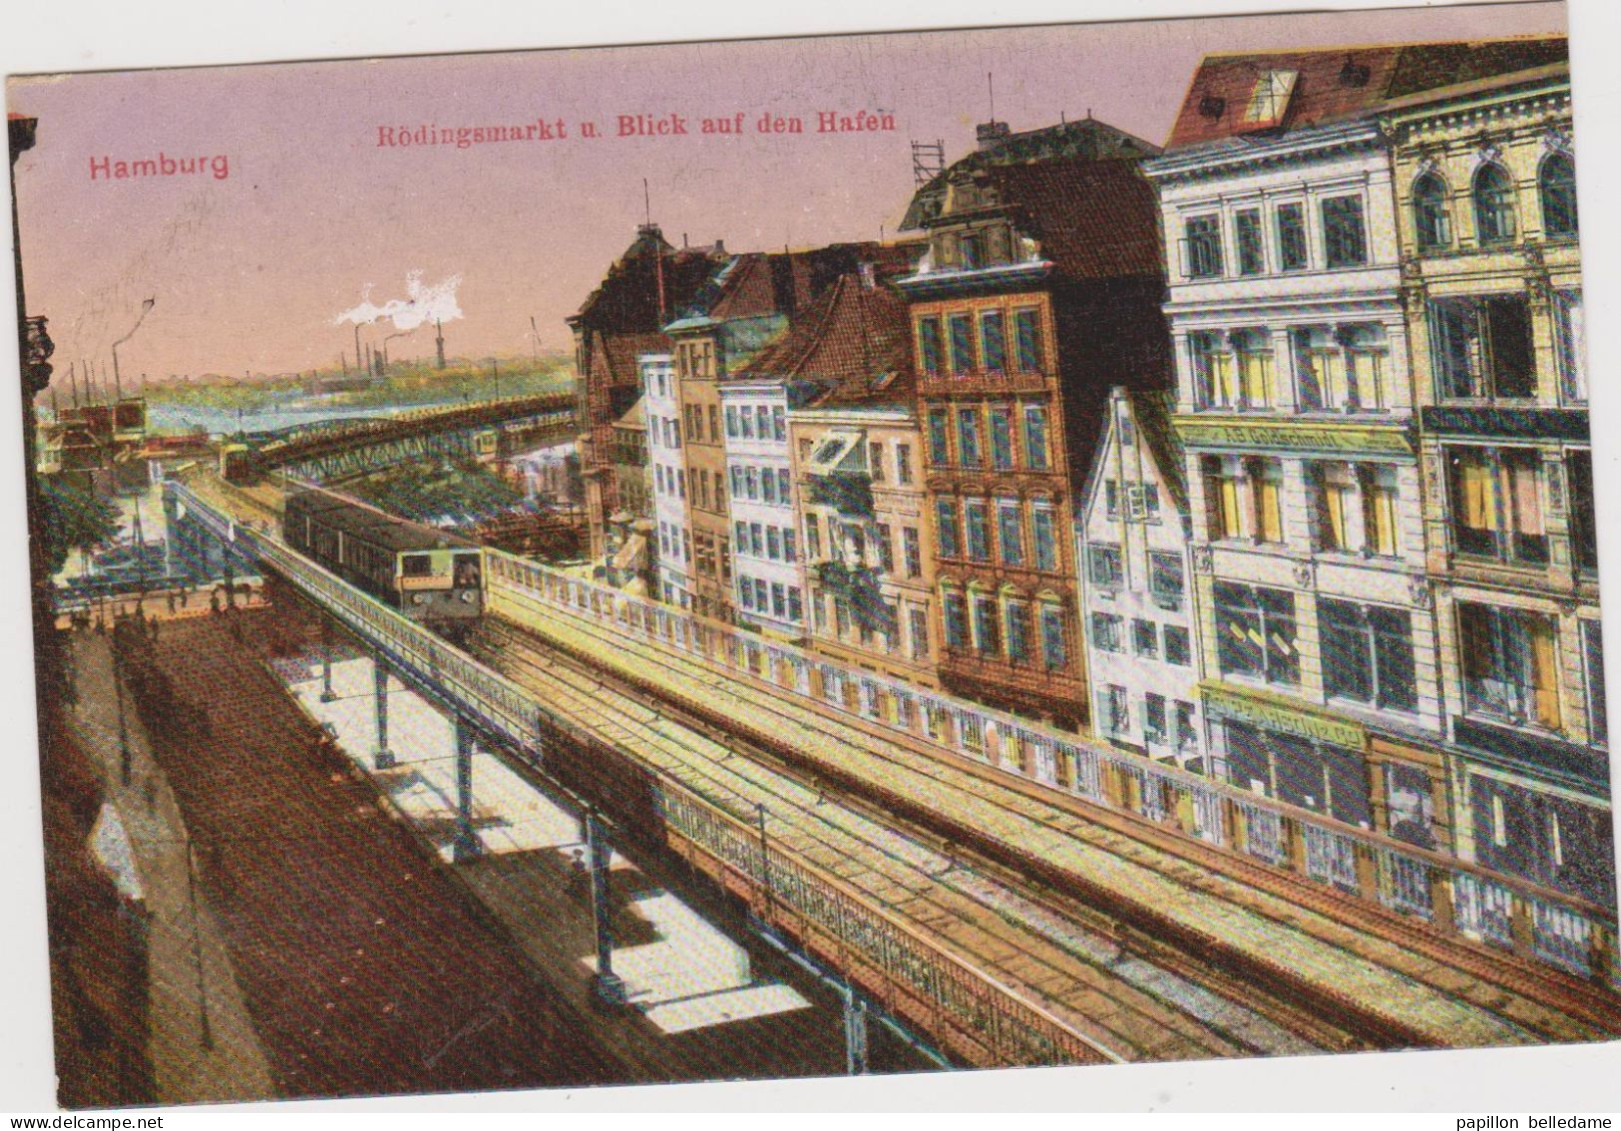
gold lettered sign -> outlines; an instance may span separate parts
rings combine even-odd
[[[1231,718],[1273,731],[1296,735],[1351,749],[1361,749],[1365,741],[1365,729],[1358,723],[1328,714],[1283,696],[1263,691],[1235,688],[1230,685],[1208,681],[1200,684],[1208,712],[1213,716]]]
[[[1401,455],[1413,453],[1413,447],[1407,430],[1400,426],[1331,424],[1285,420],[1183,420],[1176,421],[1176,428],[1184,444],[1192,447],[1233,448],[1278,448],[1313,451],[1348,452]]]

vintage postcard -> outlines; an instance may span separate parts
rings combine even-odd
[[[6,86],[51,1005],[58,1102],[69,1109],[1053,1066],[1098,1066],[1615,1042],[1621,994],[1597,515],[1579,201],[1604,197],[1581,163],[1565,6],[1531,3],[9,76]]]

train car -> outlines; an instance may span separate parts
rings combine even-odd
[[[440,629],[474,621],[484,612],[483,557],[479,544],[453,534],[390,515],[363,503],[323,490],[306,490],[288,494],[283,515],[283,538],[292,549],[395,608],[410,619]]]

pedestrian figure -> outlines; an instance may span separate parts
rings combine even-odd
[[[589,878],[582,849],[575,848],[572,853],[566,888],[567,895],[577,901],[582,901],[589,895]]]
[[[212,614],[217,615],[220,613],[220,604],[217,590],[211,591],[210,598],[210,610]]]
[[[166,595],[167,612],[172,616],[176,611],[176,601],[174,592],[171,590]]]

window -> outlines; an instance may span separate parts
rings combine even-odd
[[[1217,580],[1214,586],[1215,624],[1219,670],[1224,674],[1247,676],[1275,684],[1294,686],[1299,682],[1293,594],[1285,591]]]
[[[777,477],[770,468],[762,469],[760,478],[761,484],[761,498],[764,503],[774,504],[778,501],[776,491]]]
[[[1457,552],[1530,565],[1545,565],[1548,560],[1548,543],[1542,514],[1539,453],[1533,449],[1458,447],[1449,448],[1454,541]]]
[[[889,574],[894,573],[894,562],[890,527],[886,524],[876,524],[876,541],[879,553],[879,564],[882,571]]]
[[[1167,701],[1164,695],[1150,692],[1146,694],[1144,702],[1144,743],[1159,744],[1165,743],[1167,736]]]
[[[988,517],[986,503],[982,500],[967,500],[964,505],[967,552],[969,559],[977,561],[988,561],[990,557]]]
[[[1039,570],[1047,572],[1055,572],[1059,569],[1055,525],[1055,513],[1050,505],[1038,503],[1032,509],[1033,538],[1035,553],[1035,567]]]
[[[1164,659],[1166,663],[1181,666],[1191,666],[1190,634],[1186,627],[1167,625],[1163,631]]]
[[[1157,607],[1173,611],[1181,610],[1184,594],[1184,575],[1182,558],[1177,554],[1164,552],[1153,552],[1149,554],[1150,580],[1150,590]]]
[[[1024,409],[1024,432],[1025,458],[1027,467],[1036,470],[1046,470],[1049,466],[1047,439],[1046,411],[1044,406],[1036,405],[1027,405]]]
[[[995,655],[1000,653],[1001,645],[996,602],[991,596],[981,594],[974,597],[973,604],[974,631],[978,651],[984,655]]]
[[[1028,662],[1030,658],[1029,649],[1029,608],[1023,601],[1008,601],[1005,605],[1004,613],[1006,625],[1007,654],[1014,663]]]
[[[792,503],[791,478],[790,470],[786,467],[777,469],[778,491],[778,499],[781,504],[787,505]]]
[[[812,560],[821,558],[821,536],[819,516],[815,512],[806,514],[806,542],[807,552]]]
[[[1117,685],[1105,685],[1100,695],[1100,714],[1104,733],[1116,736],[1122,736],[1129,733],[1129,713],[1127,688]]]
[[[968,314],[955,314],[948,317],[948,322],[950,341],[950,360],[952,372],[958,374],[967,373],[973,369],[973,349],[971,320]]]
[[[1364,546],[1368,553],[1378,556],[1391,557],[1399,556],[1397,503],[1398,491],[1396,468],[1388,466],[1365,466],[1360,469],[1360,481],[1364,510]]]
[[[1176,732],[1176,744],[1179,751],[1198,750],[1198,736],[1194,721],[1194,706],[1190,703],[1178,700],[1175,704]]]
[[[983,466],[983,455],[980,436],[980,416],[978,408],[958,408],[957,413],[958,443],[959,462],[964,468],[978,468]]]
[[[982,265],[981,242],[979,235],[975,234],[965,234],[960,238],[959,247],[959,260],[961,268],[965,270],[976,270]]]
[[[772,526],[766,528],[766,554],[769,559],[775,561],[782,560],[782,548],[781,541],[782,533],[779,528]],[[756,553],[760,552],[756,547]]]
[[[1105,508],[1107,517],[1111,519],[1119,518],[1119,496],[1118,483],[1113,479],[1104,481]]]
[[[678,469],[677,474],[678,497],[683,500],[687,499],[686,482],[686,478],[684,469]]]
[[[752,583],[749,578],[743,577],[739,579],[739,592],[740,602],[745,609],[752,611],[754,607],[754,600]]]
[[[1562,382],[1563,396],[1569,403],[1586,403],[1589,397],[1585,371],[1585,326],[1582,291],[1560,291],[1555,294],[1554,308],[1557,355]]]
[[[1385,410],[1392,407],[1393,394],[1388,356],[1388,345],[1383,327],[1375,324],[1341,327],[1339,338],[1346,354],[1346,384],[1343,401],[1337,401],[1328,407],[1340,407],[1350,410]]]
[[[1584,661],[1584,683],[1588,720],[1588,745],[1595,747],[1607,747],[1607,711],[1604,675],[1601,621],[1588,619],[1580,621]]]
[[[773,439],[779,442],[786,442],[786,409],[782,406],[773,406],[771,410],[772,415]]]
[[[1122,634],[1123,619],[1117,615],[1094,612],[1091,616],[1092,632],[1094,647],[1103,652],[1118,653],[1123,651]]]
[[[1244,122],[1253,125],[1275,124],[1283,118],[1298,72],[1273,70],[1262,73],[1258,78],[1245,110]]]
[[[796,538],[794,530],[785,528],[782,532],[784,556],[784,562],[793,563],[797,561]]]
[[[1552,237],[1574,236],[1578,229],[1577,198],[1573,165],[1569,157],[1556,153],[1543,160],[1539,176],[1539,193],[1541,200],[1544,235]]]
[[[989,412],[992,467],[998,470],[1008,470],[1014,466],[1011,410],[1005,407],[992,407]]]
[[[1034,309],[1014,311],[1014,317],[1018,358],[1018,367],[1021,372],[1040,372],[1044,367],[1044,346],[1038,311]]]
[[[1218,335],[1211,333],[1195,333],[1189,335],[1188,339],[1197,398],[1200,405],[1206,407],[1232,408],[1239,404],[1239,396],[1231,356],[1223,346]]]
[[[740,436],[739,414],[736,405],[728,405],[725,410],[726,435],[730,438],[735,438]]]
[[[774,582],[770,586],[771,594],[771,609],[772,615],[779,619],[783,619],[786,615],[786,594],[782,584]]]
[[[967,638],[965,599],[960,593],[947,592],[943,595],[942,602],[945,638],[945,643],[948,648],[961,649],[966,646]]]
[[[1103,590],[1119,590],[1123,585],[1123,569],[1121,547],[1112,545],[1090,545],[1088,549],[1088,567],[1090,580],[1093,585]]]
[[[1308,265],[1308,249],[1303,205],[1299,203],[1278,204],[1275,214],[1280,268],[1285,271],[1305,269]]]
[[[1064,668],[1066,661],[1066,651],[1062,610],[1054,604],[1042,604],[1039,616],[1044,666],[1050,670]]]
[[[941,370],[942,347],[940,323],[938,317],[925,317],[917,321],[917,333],[919,345],[919,364],[925,374],[938,374]]]
[[[1240,511],[1240,484],[1242,480],[1241,463],[1237,457],[1205,456],[1202,460],[1209,524],[1209,536],[1213,540],[1242,538],[1243,534],[1243,521]]]
[[[932,465],[943,466],[950,463],[949,442],[949,421],[947,409],[937,408],[929,411],[929,458]]]
[[[1417,694],[1410,615],[1407,611],[1320,598],[1318,606],[1325,694],[1385,709],[1417,710]]]
[[[1158,659],[1158,632],[1154,622],[1142,619],[1133,619],[1133,653],[1140,658]]]
[[[1128,512],[1132,520],[1158,522],[1160,515],[1160,503],[1158,485],[1150,483],[1133,483],[1127,485],[1127,496]]]
[[[1354,467],[1348,463],[1335,462],[1317,464],[1317,545],[1320,550],[1347,552],[1357,548],[1350,525],[1356,506],[1357,481]]]
[[[1011,500],[999,500],[997,504],[998,532],[1003,563],[1012,566],[1018,566],[1024,563],[1021,514],[1018,502]]]
[[[1358,196],[1344,196],[1325,199],[1321,204],[1325,266],[1331,269],[1366,264],[1367,256],[1362,199]]]
[[[911,458],[911,444],[897,443],[895,449],[895,455],[897,482],[901,485],[910,485],[913,481]]]
[[[1579,569],[1595,573],[1598,566],[1596,519],[1591,452],[1587,450],[1568,451],[1565,461],[1573,554]]]
[[[712,404],[707,407],[710,442],[719,443],[721,438],[719,419],[719,405]]]
[[[999,311],[986,311],[980,316],[981,353],[984,370],[1000,373],[1006,369],[1006,344],[1003,313]]]
[[[936,526],[938,550],[939,556],[943,558],[956,558],[960,556],[960,549],[956,503],[950,499],[938,499],[936,506]]]
[[[1524,295],[1505,295],[1481,299],[1437,300],[1430,305],[1432,343],[1443,396],[1458,398],[1532,398],[1536,396],[1536,372],[1529,309]]]
[[[1271,407],[1275,402],[1273,355],[1269,335],[1263,330],[1234,331],[1231,338],[1237,364],[1241,402],[1244,407]]]
[[[1413,211],[1416,239],[1419,248],[1425,250],[1444,248],[1451,245],[1452,239],[1448,191],[1444,181],[1436,174],[1430,173],[1418,179],[1413,188]]]
[[[1282,543],[1284,539],[1282,520],[1282,489],[1283,475],[1281,461],[1276,459],[1252,460],[1249,468],[1250,480],[1254,493],[1255,523],[1255,539],[1262,543]]]
[[[1516,236],[1513,188],[1509,176],[1502,166],[1495,163],[1486,163],[1475,174],[1473,186],[1473,201],[1477,239],[1482,244],[1499,243],[1513,240]]]
[[[1557,730],[1561,721],[1556,668],[1557,625],[1553,617],[1528,611],[1459,602],[1460,647],[1464,669],[1466,709],[1514,723],[1529,722]]]
[[[907,577],[916,578],[921,576],[921,554],[919,533],[916,527],[902,527],[903,562]]]
[[[740,553],[748,553],[748,529],[747,524],[738,520],[734,525],[734,540]]]
[[[1184,273],[1191,278],[1203,278],[1219,276],[1222,271],[1222,252],[1218,217],[1213,214],[1188,218],[1185,223],[1184,254]]]
[[[913,659],[925,659],[930,655],[929,637],[926,612],[922,609],[912,608],[909,612],[911,653]]]
[[[795,586],[788,586],[788,613],[789,619],[796,623],[803,623],[803,611],[801,590]]]
[[[750,534],[749,545],[751,552],[756,556],[764,556],[766,546],[763,527],[761,523],[750,523],[749,530]]]
[[[1264,252],[1260,211],[1254,209],[1247,209],[1235,213],[1235,241],[1237,248],[1239,274],[1246,276],[1259,274],[1265,271]]]

